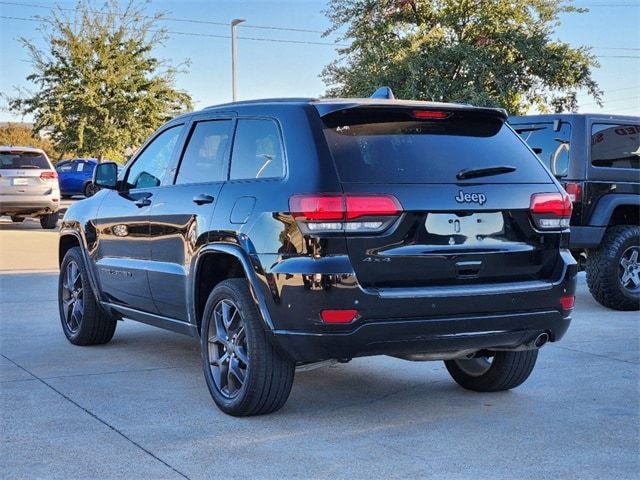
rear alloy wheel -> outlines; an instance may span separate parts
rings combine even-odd
[[[85,186],[83,192],[85,197],[88,198],[94,195],[98,192],[99,188],[95,186],[96,185],[92,182],[88,182]]]
[[[74,247],[67,252],[64,258],[60,269],[58,295],[60,317],[64,334],[70,342],[76,345],[91,345],[108,343],[114,335],[117,321],[106,314],[97,303],[92,289],[90,285],[82,254],[80,247]]]
[[[599,248],[589,251],[587,256],[586,269],[587,284],[592,295],[603,306],[618,310],[640,310],[640,226],[623,225],[608,228]]]
[[[492,356],[480,356],[475,358],[450,360],[444,362],[447,369],[452,377],[458,384],[467,389],[480,392],[492,392],[512,389],[522,384],[530,375],[535,365],[539,350],[525,350],[523,351],[504,351],[494,352]]]
[[[41,217],[40,218],[40,223],[43,229],[54,229],[57,227],[57,223],[59,218],[59,213],[57,212],[53,212],[55,213],[48,214]]]
[[[283,357],[268,340],[262,326],[262,321],[254,302],[245,279],[229,279],[216,286],[209,296],[204,312],[201,333],[201,343],[204,374],[211,396],[220,409],[229,415],[240,416],[259,415],[273,412],[281,408],[288,398],[293,381],[295,367],[293,362]]]

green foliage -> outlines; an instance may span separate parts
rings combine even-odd
[[[25,114],[34,114],[34,130],[49,129],[54,143],[59,151],[100,158],[121,158],[127,148],[139,146],[149,134],[172,116],[192,107],[189,95],[174,88],[175,77],[181,68],[169,65],[153,56],[152,49],[166,39],[166,32],[156,26],[161,14],[149,17],[131,0],[126,6],[119,5],[117,0],[110,0],[100,9],[94,8],[90,0],[79,0],[74,16],[67,16],[60,8],[46,18],[41,29],[47,42],[46,49],[41,49],[32,41],[22,37],[21,42],[29,52],[34,72],[26,78],[37,86],[36,92],[22,92],[19,98],[11,100],[10,107]]]
[[[46,152],[50,159],[54,162],[59,159],[59,155],[56,151],[51,141],[34,133],[30,127],[22,124],[9,123],[0,127],[0,145],[28,146],[42,149]]]
[[[324,68],[322,75],[330,96],[368,96],[380,85],[390,86],[398,98],[472,103],[483,106],[498,106],[506,108],[513,114],[521,114],[534,107],[541,111],[576,111],[576,91],[583,88],[600,103],[602,93],[591,76],[591,68],[599,66],[587,47],[574,48],[553,38],[560,14],[585,11],[572,7],[568,0],[330,0],[326,13],[333,25],[328,32],[344,31],[339,41],[350,41],[350,45],[339,49],[339,58]]]

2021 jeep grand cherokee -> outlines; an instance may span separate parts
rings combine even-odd
[[[451,375],[461,386],[478,391],[506,390],[521,384],[533,369],[540,345],[561,339],[569,326],[575,291],[576,263],[567,249],[571,202],[559,185],[508,124],[504,111],[459,105],[377,99],[284,99],[240,102],[213,107],[175,118],[156,132],[117,178],[116,164],[100,164],[94,182],[104,190],[67,210],[61,227],[59,301],[62,327],[69,341],[80,346],[109,342],[119,319],[131,319],[200,337],[205,378],[213,399],[223,411],[233,415],[263,414],[280,409],[289,395],[296,366],[331,359],[345,361],[358,356],[387,354],[410,360],[444,360]]]

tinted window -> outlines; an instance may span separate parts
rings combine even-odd
[[[160,185],[170,165],[172,155],[183,127],[184,126],[180,125],[168,129],[159,134],[145,149],[137,158],[129,170],[127,176],[127,182],[131,188],[146,188],[158,186]]]
[[[468,112],[451,114],[445,119],[427,121],[415,119],[410,109],[354,109],[335,113],[323,118],[326,127],[324,131],[327,142],[336,164],[341,181],[367,183],[457,183],[456,174],[462,170],[505,165],[517,168],[514,172],[483,177],[477,181],[497,183],[546,183],[550,181],[549,176],[517,135],[499,119]]]
[[[225,181],[227,176],[226,160],[231,131],[232,120],[215,120],[198,122],[193,129],[181,162],[176,180],[176,184],[201,183],[206,182]]]
[[[640,125],[627,125],[595,124],[592,126],[591,145],[591,161],[594,166],[601,167],[626,168],[632,168],[636,169],[640,168]]]
[[[5,151],[0,153],[0,169],[50,169],[51,167],[47,159],[43,154],[35,152]]]
[[[65,173],[70,172],[74,169],[74,165],[73,162],[64,162],[66,163],[59,164],[56,168],[57,171],[61,173]]]
[[[568,172],[571,128],[569,123],[564,122],[560,123],[560,130],[555,132],[553,123],[547,123],[523,124],[516,124],[512,125],[516,132],[522,137],[554,175],[559,176],[566,176]]]
[[[249,179],[279,177],[284,176],[284,157],[278,128],[274,121],[259,119],[239,119],[237,125],[231,163],[230,179]]]

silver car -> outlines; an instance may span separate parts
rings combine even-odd
[[[45,152],[37,148],[9,146],[0,146],[0,216],[10,216],[13,222],[21,222],[27,217],[38,217],[43,228],[48,229],[56,228],[59,214],[60,202],[60,192],[57,174]]]

